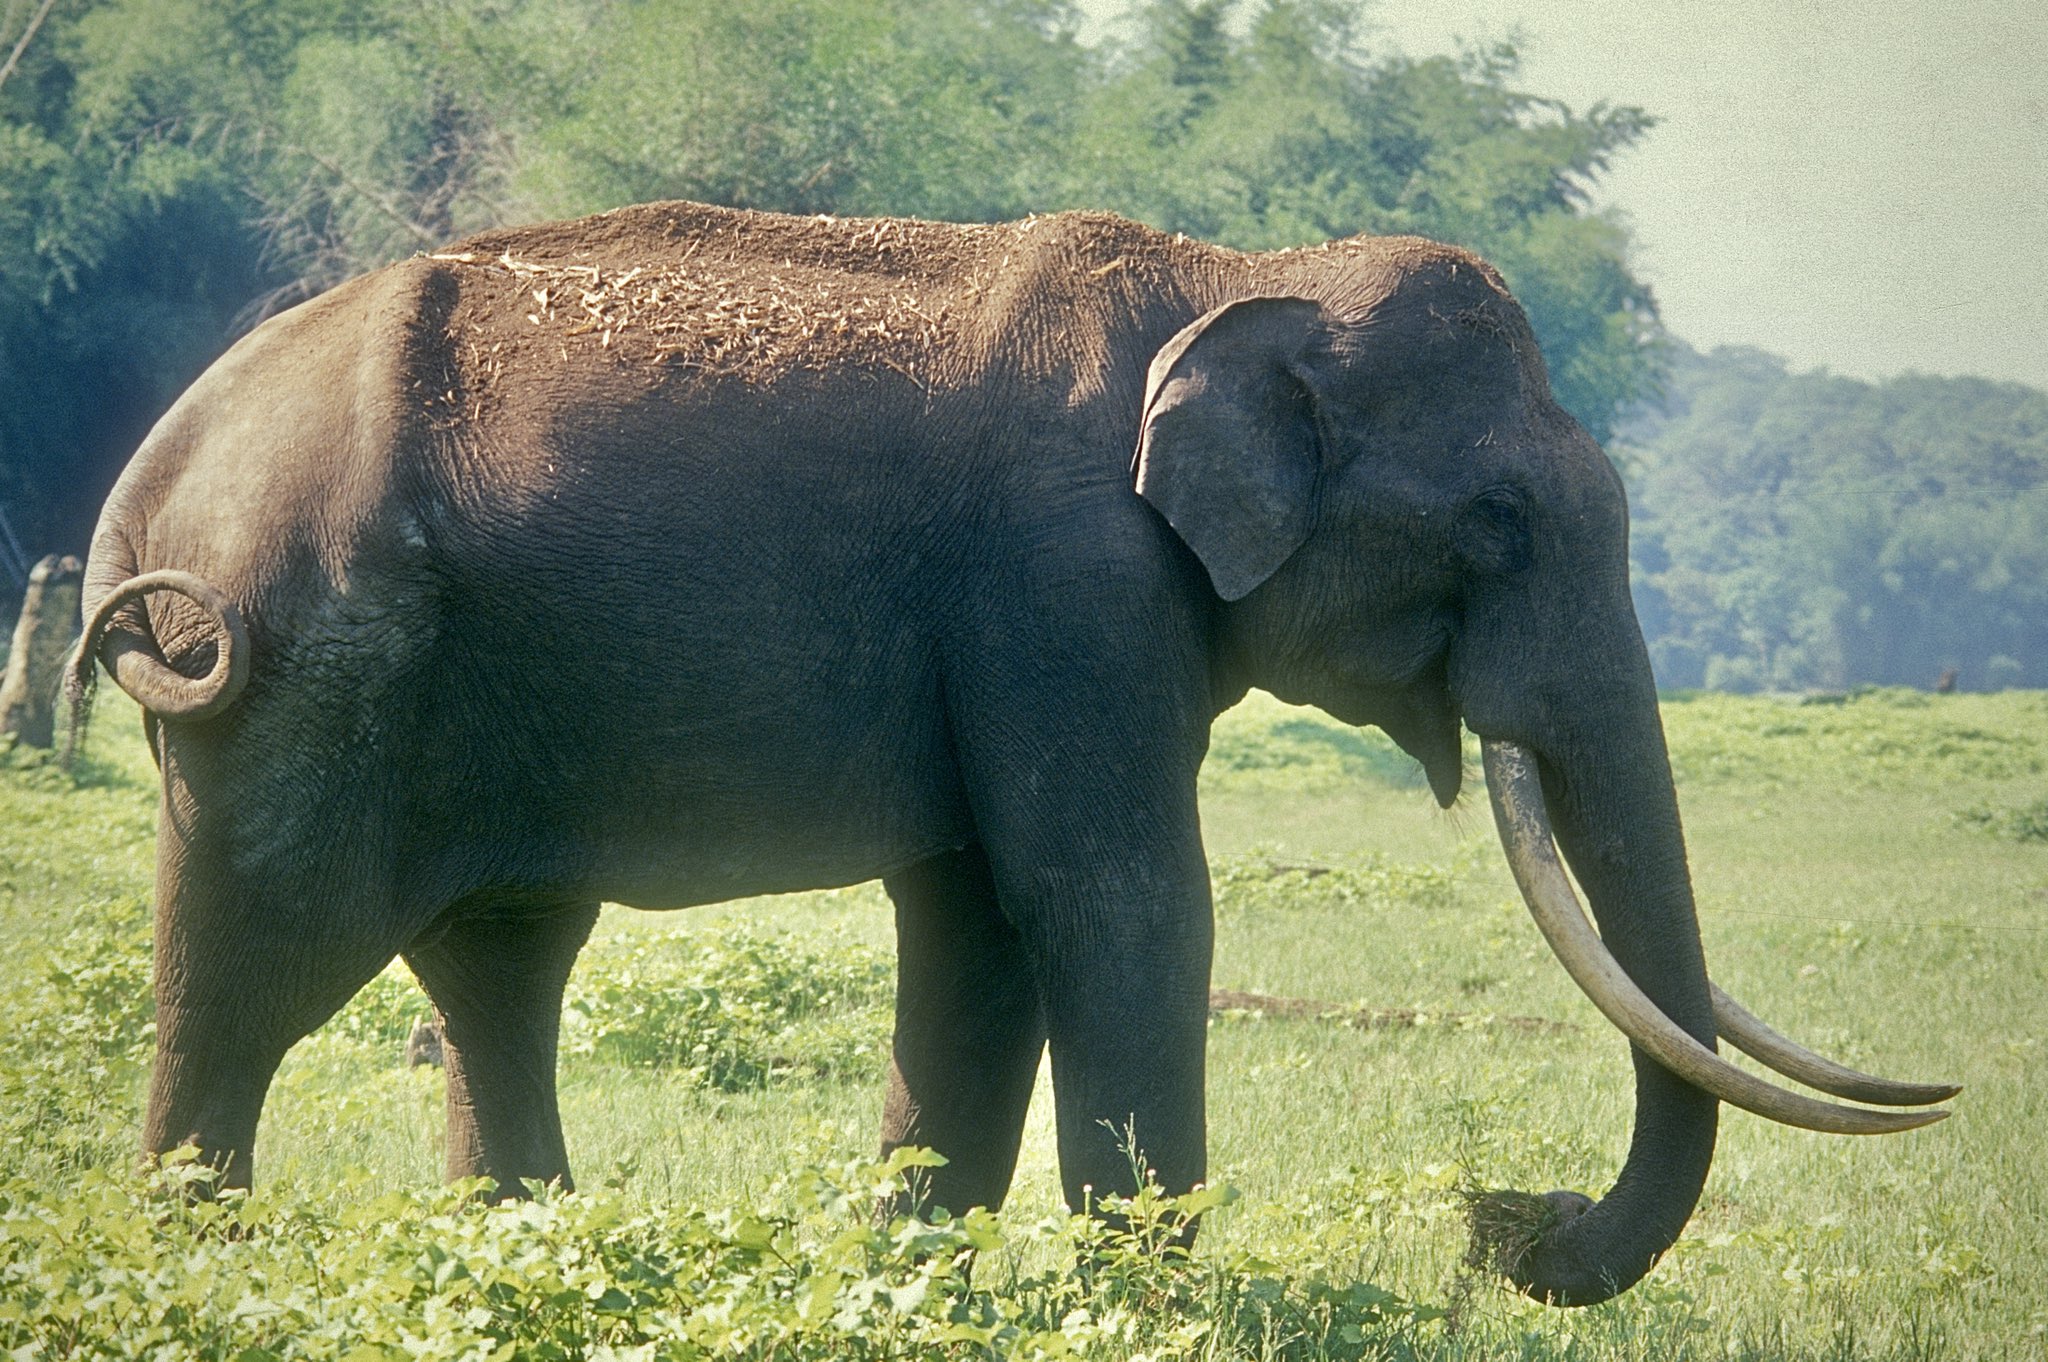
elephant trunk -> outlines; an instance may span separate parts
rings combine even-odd
[[[1551,828],[1592,903],[1606,952],[1655,1012],[1709,1053],[1714,1047],[1715,1016],[1695,915],[1679,817],[1659,727],[1653,743],[1615,743],[1610,750],[1635,752],[1640,767],[1536,761],[1510,743],[1487,744],[1488,775],[1499,813],[1504,791],[1523,802],[1505,804],[1501,833],[1533,909],[1544,891],[1527,876],[1534,844],[1547,853]],[[1715,1151],[1717,1098],[1673,1071],[1638,1044],[1632,1050],[1636,1081],[1635,1125],[1628,1157],[1612,1189],[1596,1203],[1569,1191],[1538,1197],[1505,1193],[1481,1199],[1474,1207],[1475,1236],[1500,1268],[1528,1295],[1560,1305],[1585,1305],[1606,1299],[1636,1283],[1675,1241],[1697,1203]],[[1540,837],[1515,822],[1534,804]]]
[[[1649,736],[1614,749],[1637,753],[1641,767],[1540,759],[1514,742],[1485,742],[1488,784],[1505,850],[1533,916],[1575,981],[1631,1041],[1637,1084],[1636,1122],[1630,1153],[1614,1187],[1597,1204],[1576,1193],[1492,1194],[1474,1200],[1475,1246],[1529,1295],[1564,1306],[1599,1302],[1635,1283],[1677,1238],[1696,1203],[1712,1159],[1719,1099],[1797,1127],[1846,1134],[1891,1134],[1942,1120],[1944,1110],[1900,1112],[1843,1106],[1792,1093],[1723,1061],[1713,1051],[1716,1030],[1776,1070],[1829,1092],[1870,1101],[1926,1106],[1956,1094],[1954,1085],[1897,1082],[1845,1069],[1776,1034],[1712,984],[1705,969],[1676,803],[1661,731],[1651,704]],[[1590,898],[1601,931],[1595,936],[1552,849],[1552,831]]]
[[[1576,1192],[1489,1192],[1471,1201],[1474,1259],[1504,1273],[1523,1293],[1557,1305],[1585,1305],[1605,1300],[1639,1281],[1679,1236],[1704,1187],[1717,1139],[1717,1096],[1667,1066],[1645,1042],[1655,1036],[1712,1057],[1716,1025],[1676,795],[1649,658],[1636,625],[1623,571],[1580,575],[1567,600],[1547,596],[1536,573],[1523,573],[1501,590],[1468,601],[1464,629],[1448,661],[1448,689],[1465,723],[1482,741],[1488,785],[1504,850],[1533,914],[1574,978],[1631,1039],[1636,1103],[1630,1148],[1614,1184],[1598,1202]],[[1556,857],[1560,848],[1590,899],[1601,935],[1594,937]],[[1603,999],[1628,994],[1626,1009]]]

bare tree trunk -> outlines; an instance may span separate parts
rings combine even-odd
[[[15,629],[4,679],[0,681],[0,735],[13,734],[23,744],[46,748],[53,744],[58,692],[64,655],[79,632],[82,565],[77,557],[48,555],[34,565]]]
[[[43,0],[5,61],[4,65],[0,65],[0,85],[4,85],[6,81],[15,71],[25,50],[54,6],[55,0]]]

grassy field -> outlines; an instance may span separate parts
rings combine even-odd
[[[1632,1095],[1624,1044],[1565,980],[1517,902],[1478,792],[1444,815],[1380,740],[1258,696],[1223,719],[1205,776],[1205,826],[1218,882],[1218,987],[1341,1006],[1337,1018],[1244,1007],[1216,1014],[1210,1049],[1211,1170],[1236,1197],[1210,1214],[1192,1264],[1106,1247],[1089,1281],[1071,1271],[1078,1227],[1059,1208],[1047,1091],[1035,1102],[1016,1191],[1002,1215],[933,1229],[870,1226],[864,1212],[889,1171],[870,1165],[890,989],[891,917],[876,885],[660,916],[609,909],[573,984],[561,1078],[568,1140],[585,1192],[489,1211],[440,1189],[441,1076],[401,1065],[401,1038],[425,1003],[404,973],[392,971],[289,1059],[270,1097],[249,1201],[191,1211],[132,1173],[148,1047],[147,924],[155,780],[130,715],[107,702],[79,779],[19,754],[0,761],[0,1347],[37,1355],[322,1356],[896,1357],[2041,1358],[2048,1352],[2048,693],[1940,697],[1884,692],[1824,703],[1700,696],[1666,703],[1709,959],[1719,980],[1774,1024],[1858,1068],[1966,1083],[1953,1120],[1903,1136],[1861,1140],[1792,1132],[1731,1111],[1704,1201],[1679,1245],[1635,1292],[1588,1311],[1546,1311],[1467,1271],[1461,1188],[1605,1188],[1624,1151]]]

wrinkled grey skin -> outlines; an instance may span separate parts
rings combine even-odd
[[[84,608],[138,572],[180,568],[218,586],[247,622],[248,685],[214,716],[149,720],[164,778],[157,895],[158,1050],[144,1140],[153,1152],[192,1142],[244,1182],[264,1091],[284,1052],[402,953],[445,1021],[451,1175],[568,1179],[553,1082],[561,987],[602,899],[660,909],[883,877],[898,909],[901,985],[883,1143],[936,1146],[929,1200],[956,1209],[1004,1197],[1039,1054],[1050,1044],[1065,1195],[1132,1188],[1111,1130],[1129,1126],[1168,1190],[1204,1177],[1204,1035],[1213,928],[1195,785],[1213,717],[1253,686],[1386,731],[1422,763],[1441,802],[1460,789],[1459,724],[1537,753],[1553,822],[1613,953],[1663,1011],[1710,1047],[1714,1034],[1677,810],[1648,665],[1628,594],[1624,493],[1597,445],[1554,402],[1526,321],[1491,269],[1464,252],[1411,239],[1356,239],[1313,250],[1245,256],[1090,214],[990,227],[788,218],[665,204],[488,237],[354,281],[263,326],[202,377],[150,436],[108,501],[93,548]],[[1714,1145],[1716,1103],[1638,1055],[1636,1134],[1619,1183],[1597,1204],[1559,1195],[1564,1215],[1513,1273],[1533,1295],[1576,1304],[1625,1288],[1673,1241],[1698,1198]],[[160,591],[121,614],[97,654],[160,655],[195,678],[213,663],[217,626],[182,596]]]

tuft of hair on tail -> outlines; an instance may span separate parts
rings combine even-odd
[[[62,690],[67,716],[67,734],[60,760],[60,767],[67,771],[75,770],[75,760],[85,744],[98,673],[97,658],[88,651],[88,636],[82,633],[65,657],[62,672]]]

